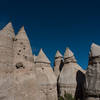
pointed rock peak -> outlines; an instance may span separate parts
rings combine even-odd
[[[17,39],[28,39],[28,37],[24,28],[24,26],[22,27],[21,28],[16,36]]]
[[[63,57],[61,53],[60,53],[58,49],[55,56],[55,58],[61,57],[62,58]]]
[[[100,46],[94,43],[92,43],[91,48],[93,47],[97,47]]]
[[[11,22],[10,22],[2,29],[5,30],[10,30],[10,28],[13,32],[13,27]]]
[[[92,43],[90,51],[90,58],[92,56],[93,57],[100,56],[100,46],[94,43]]]
[[[11,22],[10,22],[1,30],[5,32],[6,32],[12,36],[13,38],[15,35],[14,30]]]
[[[40,51],[37,57],[36,58],[35,62],[38,63],[46,63],[50,64],[50,62],[46,55],[45,54],[41,48]]]
[[[73,53],[69,48],[66,48],[66,50],[64,54],[64,58],[69,58],[75,55]]]

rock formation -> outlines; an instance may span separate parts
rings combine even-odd
[[[13,39],[15,35],[14,32],[13,28],[11,23],[9,23],[1,30],[0,31],[0,100],[14,100],[14,96],[13,93],[14,93],[12,88],[13,86],[13,78],[14,80],[13,76],[13,72],[12,74],[14,68],[13,67]]]
[[[14,35],[14,31],[11,23],[7,24],[0,32],[0,70],[1,72],[4,71],[12,70],[13,68],[12,63],[13,65],[13,38],[15,34]]]
[[[64,96],[65,93],[69,93],[73,95],[76,99],[77,100],[79,99],[82,100],[82,90],[83,92],[82,86],[83,82],[82,84],[84,76],[83,73],[84,72],[82,68],[76,63],[76,60],[73,53],[72,52],[69,48],[67,48],[64,55],[64,65],[60,74],[59,79],[60,96]],[[81,98],[80,96],[81,94]]]
[[[55,57],[54,68],[54,72],[57,78],[58,78],[62,67],[63,67],[63,57],[59,51],[57,50]]]
[[[32,67],[32,65],[30,65],[30,62],[34,61],[33,60],[32,52],[28,37],[27,37],[26,33],[24,29],[24,27],[22,27],[19,31],[17,35],[16,36],[14,43],[14,61],[13,62],[15,67],[17,67],[17,66],[18,63],[22,63],[23,67],[30,68],[28,67]]]
[[[56,77],[53,72],[52,68],[51,68],[49,59],[48,59],[42,50],[43,49],[41,49],[37,57],[36,56],[35,65],[37,73],[38,80],[40,85],[40,90],[41,100],[57,100],[57,82]]]
[[[44,53],[42,49],[40,51],[37,57],[36,55],[32,54],[32,51],[29,40],[25,31],[24,27],[21,28],[16,36],[13,28],[11,23],[9,23],[1,30],[0,31],[0,100],[58,100],[58,99],[57,95],[62,96],[66,93],[72,94],[73,98],[74,96],[76,100],[99,100],[100,98],[100,46],[93,43],[90,50],[88,67],[86,72],[78,65],[73,53],[68,47],[66,50],[64,56],[64,61],[63,63],[63,58],[60,52],[58,50],[55,56],[54,69],[54,73],[50,65],[50,61]],[[57,94],[58,91],[58,95]]]
[[[39,90],[38,81],[36,80],[36,76],[35,72],[36,73],[33,61],[34,61],[34,58],[33,57],[31,48],[28,38],[24,29],[24,27],[22,27],[16,36],[14,43],[14,66],[16,69],[14,72],[14,79],[15,79],[14,81],[16,90],[15,92],[15,96],[16,100],[39,100]]]
[[[15,37],[13,28],[11,23],[10,23],[4,27],[0,32],[0,66],[0,100],[40,100],[39,95],[39,88],[37,79],[36,81],[35,69],[33,61],[31,48],[29,42],[29,41],[25,33],[24,28],[21,28],[21,29],[16,37]]]
[[[89,57],[89,61],[88,66],[86,73],[86,81],[85,88],[86,92],[85,90],[86,94],[86,100],[99,100],[100,98],[100,46],[93,43],[91,46]]]

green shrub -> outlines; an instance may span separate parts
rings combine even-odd
[[[60,100],[74,100],[74,99],[71,94],[67,93],[66,94],[65,92],[64,97],[60,96],[59,99]]]

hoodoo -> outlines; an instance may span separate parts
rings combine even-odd
[[[83,82],[82,84],[83,80],[83,75],[84,77],[83,72],[84,72],[82,68],[76,63],[76,60],[72,51],[68,48],[67,47],[64,55],[64,65],[61,72],[59,78],[59,82],[58,80],[59,84],[60,92],[59,91],[60,95],[60,96],[64,96],[65,93],[68,93],[73,95],[73,97],[77,98],[75,99],[80,99],[81,96],[82,98],[82,94],[81,92],[83,91],[81,85],[82,87]]]
[[[36,56],[35,65],[37,73],[38,80],[40,85],[40,88],[41,100],[57,100],[57,82],[56,77],[53,72],[52,68],[51,68],[49,59],[47,58],[42,49],[41,49],[37,57]]]
[[[16,68],[18,63],[22,63],[24,65],[22,66],[28,68],[31,67],[30,62],[30,60],[31,62],[33,58],[32,53],[32,52],[29,40],[25,31],[24,27],[22,27],[19,31],[17,35],[16,36],[14,43],[14,65]]]
[[[36,73],[34,65],[34,59],[32,53],[31,47],[27,36],[25,31],[24,27],[22,27],[16,36],[14,43],[14,69],[15,67],[14,76],[14,84],[16,89],[13,90],[15,90],[14,94],[15,92],[14,98],[15,96],[16,100],[37,100],[41,99],[39,98],[40,94],[39,96],[39,91],[38,80],[36,78]]]
[[[54,68],[54,72],[57,78],[58,79],[60,72],[63,66],[63,57],[59,51],[57,50],[55,57]]]
[[[85,90],[86,94],[86,100],[99,100],[100,98],[100,46],[93,43],[91,46],[89,57],[89,61],[88,66],[86,73],[86,81],[85,88],[86,92]]]

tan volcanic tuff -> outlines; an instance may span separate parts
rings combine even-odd
[[[13,89],[13,78],[14,80],[13,73],[13,69],[14,71],[13,64],[13,39],[15,35],[14,36],[14,31],[11,23],[9,23],[1,30],[0,31],[0,100],[14,100],[14,96],[13,92],[14,94],[12,87]]]
[[[54,72],[57,78],[58,79],[61,69],[63,66],[63,57],[61,53],[57,50],[55,57],[54,68]]]
[[[38,80],[36,78],[36,71],[34,65],[34,59],[33,57],[31,48],[30,43],[25,31],[24,27],[22,27],[19,31],[17,35],[16,36],[14,43],[14,67],[17,69],[14,71],[14,75],[15,89],[16,87],[15,92],[15,97],[16,99],[14,100],[37,100],[41,99],[38,97],[40,97],[39,92]]]
[[[15,39],[15,37],[13,28],[11,23],[8,23],[0,32],[0,100],[40,100],[39,88],[38,84],[38,80],[36,80],[36,72],[33,61],[32,53],[29,41],[25,32],[24,28],[21,28],[21,29],[16,37]]]
[[[0,31],[0,72],[4,71],[8,71],[7,72],[12,70],[13,68],[12,63],[13,65],[13,39],[15,35],[14,32],[13,28],[11,23],[9,23],[1,30]]]
[[[85,91],[87,98],[86,96],[86,100],[99,100],[100,99],[99,94],[100,96],[100,46],[95,44],[94,42],[91,46],[90,53],[89,52],[90,56],[89,54],[89,60],[88,67],[86,73],[86,77],[85,90],[87,91]]]
[[[29,40],[25,31],[24,27],[22,27],[19,31],[17,35],[16,36],[14,43],[14,66],[16,66],[16,64],[21,63],[24,65],[22,66],[28,68],[31,67],[33,66],[30,66],[30,61],[34,60],[33,59],[32,52]]]
[[[35,62],[36,64],[35,65],[37,73],[38,80],[40,85],[40,88],[41,100],[57,100],[57,82],[56,77],[53,72],[52,68],[51,68],[49,59],[47,57],[44,53],[42,49],[41,49],[37,57]]]
[[[75,99],[80,99],[81,97],[81,100],[82,100],[83,96],[81,92],[84,90],[82,89],[84,88],[79,86],[82,86],[84,79],[83,81],[84,73],[83,75],[84,71],[76,62],[76,60],[72,51],[68,48],[67,47],[64,55],[64,65],[60,74],[58,83],[59,85],[59,91],[60,89],[59,94],[60,96],[64,96],[65,93],[69,93],[73,95],[73,97],[77,98]],[[80,90],[81,88],[82,90]]]

